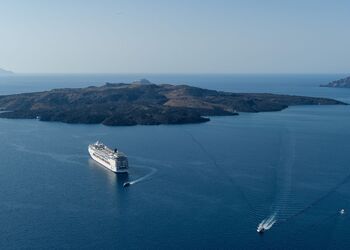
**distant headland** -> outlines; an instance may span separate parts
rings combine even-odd
[[[3,75],[10,75],[14,74],[14,72],[2,69],[1,67],[0,69],[0,76]]]
[[[321,87],[328,87],[345,88],[350,88],[350,77],[345,77],[347,78],[341,78],[343,79],[336,80],[324,85],[321,85]]]
[[[68,123],[103,124],[112,126],[125,125],[135,125],[178,124],[197,123],[209,121],[208,116],[229,116],[236,115],[240,112],[256,112],[279,111],[294,105],[329,105],[346,104],[332,99],[260,93],[256,94],[250,93],[232,93],[199,88],[186,85],[154,84],[145,79],[129,83],[110,83],[97,87],[53,89],[49,91],[0,96],[0,110],[7,111],[0,113],[1,118],[26,119],[39,119],[43,121],[56,121]]]

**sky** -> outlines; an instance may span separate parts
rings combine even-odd
[[[350,1],[337,0],[331,1],[317,0],[263,0],[171,0],[30,0],[0,0],[0,11],[1,34],[0,41],[0,67],[20,73],[209,73],[350,73],[350,14]]]

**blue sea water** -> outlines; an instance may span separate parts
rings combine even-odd
[[[349,249],[350,197],[350,106],[297,106],[278,112],[243,114],[237,117],[212,117],[210,122],[201,124],[156,126],[110,127],[100,125],[75,125],[41,122],[34,120],[16,120],[0,119],[0,249],[11,249],[197,249]],[[212,89],[240,92],[264,92],[329,97],[350,103],[350,89],[319,88],[319,86],[343,75],[18,75],[9,77],[0,77],[0,94],[7,94],[45,90],[62,87],[81,87],[109,82],[123,82],[145,77],[156,83],[184,83]],[[100,140],[111,146],[116,146],[129,155],[130,173],[126,175],[115,175],[90,160],[87,151],[87,144]],[[255,231],[259,223],[269,218],[276,223],[262,236]],[[128,188],[123,188],[124,181],[137,181]],[[345,215],[338,214],[341,208],[345,209]]]

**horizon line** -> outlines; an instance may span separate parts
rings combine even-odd
[[[45,72],[47,73],[41,72],[12,72],[9,74],[3,74],[2,76],[26,75],[316,75],[314,74],[323,75],[328,75],[332,74],[343,75],[350,75],[350,72],[160,72],[162,73],[156,72],[147,72],[149,73],[143,72]]]

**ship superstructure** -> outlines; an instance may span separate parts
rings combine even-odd
[[[96,143],[92,144],[89,145],[88,150],[90,155],[94,160],[108,169],[116,173],[123,173],[128,171],[128,159],[126,155],[116,149],[112,150],[102,143],[98,141]]]

